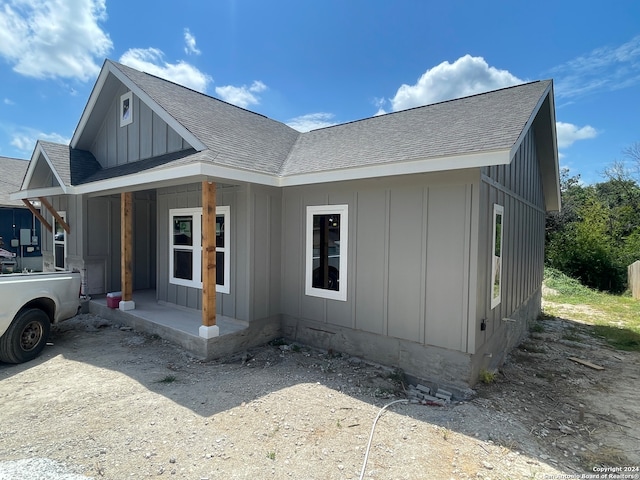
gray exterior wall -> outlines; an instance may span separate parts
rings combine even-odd
[[[83,236],[87,239],[84,252],[87,288],[87,294],[99,294],[121,290],[121,223],[120,194],[110,196],[85,198],[84,206],[86,230]],[[155,190],[134,192],[133,262],[133,286],[134,290],[152,289],[156,287],[156,233],[157,229],[156,198]]]
[[[526,322],[537,317],[540,311],[540,292],[543,276],[544,254],[545,209],[538,155],[533,129],[529,130],[510,164],[483,168],[480,189],[480,211],[478,253],[477,312],[475,322],[475,339],[476,351],[484,355],[485,360],[477,362],[477,368],[489,368],[500,364],[511,347],[519,342],[521,335],[512,334],[508,331],[527,331],[513,322],[503,320],[518,318],[518,322]],[[503,247],[502,294],[501,303],[491,310],[490,302],[493,220],[493,207],[495,203],[504,206],[503,228]],[[486,319],[487,328],[484,332],[480,330],[481,319]],[[510,341],[495,342],[493,337],[506,339]],[[526,314],[522,313],[524,307]]]
[[[122,86],[117,91],[91,147],[91,151],[103,168],[111,167],[189,148],[191,147],[175,131],[134,94],[132,99],[133,117],[133,123],[120,128],[119,109],[120,97],[129,90]]]
[[[471,245],[475,235],[472,231],[475,193],[479,184],[479,170],[468,170],[435,174],[424,174],[381,179],[287,188],[283,192],[282,283],[282,311],[290,325],[298,321],[317,329],[334,326],[466,353],[468,346]],[[348,284],[346,301],[329,300],[305,295],[305,218],[307,205],[347,204],[349,208]]]
[[[217,313],[246,321],[277,316],[280,312],[280,285],[281,193],[279,189],[250,185],[227,186],[217,185],[217,206],[230,206],[230,290],[228,294],[218,292],[216,300]],[[170,209],[202,207],[201,184],[191,184],[183,186],[158,189],[158,273],[157,294],[159,300],[191,308],[202,309],[202,289],[169,284],[169,244],[170,234],[169,221]]]
[[[84,268],[83,251],[83,233],[84,225],[82,196],[63,195],[49,198],[53,208],[58,212],[64,212],[66,216],[66,221],[70,228],[70,233],[66,235],[66,252],[65,265],[67,269],[76,269],[81,270]],[[42,237],[43,271],[54,271],[53,244],[53,233],[43,227]],[[41,209],[44,216],[53,228],[55,220],[52,215],[44,208]]]
[[[121,290],[120,215],[120,196],[92,197],[77,195],[53,197],[50,201],[56,210],[65,212],[72,233],[67,235],[66,258],[67,269],[77,269],[83,272],[86,285],[85,293],[92,295]],[[156,216],[155,191],[142,191],[134,193],[134,290],[156,288]],[[44,271],[53,271],[53,234],[44,228],[42,239],[43,267]],[[53,219],[50,213],[45,212],[46,217],[53,226]]]

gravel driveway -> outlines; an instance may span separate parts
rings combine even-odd
[[[478,395],[467,401],[453,401],[444,406],[395,403],[380,414],[381,408],[406,396],[400,373],[350,357],[278,342],[221,361],[201,362],[161,339],[128,330],[86,313],[55,327],[51,344],[38,359],[25,365],[0,365],[0,479],[125,479],[129,478],[222,479],[290,478],[297,479],[471,479],[554,478],[546,475],[590,473],[604,459],[631,467],[636,460],[631,447],[605,436],[609,423],[587,435],[598,417],[587,397],[581,397],[586,407],[573,409],[579,402],[561,389],[569,380],[539,382],[536,372],[548,372],[552,359],[533,361],[529,351],[519,348],[492,385],[479,387]],[[638,355],[621,353],[625,362],[606,362],[594,348],[588,351],[592,360],[605,363],[613,379],[621,376],[622,363],[637,372]],[[598,374],[572,362],[565,362],[569,373],[583,379]],[[549,345],[562,321],[549,321],[539,345]],[[599,388],[610,391],[612,387],[599,377]],[[546,396],[554,398],[554,408],[548,407]],[[376,415],[381,415],[370,438]],[[580,393],[580,386],[574,383],[571,390]],[[566,430],[556,426],[560,417]]]

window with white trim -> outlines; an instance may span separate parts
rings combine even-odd
[[[202,289],[202,208],[197,208],[170,209],[170,236],[169,279],[170,283]],[[230,206],[218,206],[216,210],[216,291],[222,293],[229,293],[230,287],[230,255],[229,228]]]
[[[492,249],[491,296],[491,309],[495,308],[501,301],[502,258],[503,246],[503,227],[504,207],[494,203],[493,214],[493,232]]]
[[[306,295],[315,296],[330,299],[346,301],[347,295],[347,263],[348,241],[348,205],[326,205],[324,206],[307,206],[306,221],[306,245],[305,254],[306,262],[305,291]]]
[[[65,270],[66,265],[67,247],[67,235],[63,227],[54,216],[53,221],[54,221],[53,236],[53,246],[54,268],[56,270]],[[62,212],[58,212],[59,216],[66,222],[66,212],[60,211]]]

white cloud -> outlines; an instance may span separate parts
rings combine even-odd
[[[200,55],[201,51],[196,47],[196,41],[195,37],[187,27],[184,31],[185,48],[184,50],[187,55],[191,54]]]
[[[580,127],[570,123],[560,122],[556,122],[556,127],[558,148],[566,148],[571,146],[575,141],[595,138],[598,133],[596,129],[588,125]]]
[[[580,56],[554,68],[550,72],[556,79],[555,94],[560,98],[570,98],[584,95],[600,90],[616,90],[640,84],[640,34],[627,42],[616,47],[608,46],[597,48],[587,54]]]
[[[8,98],[4,98],[3,103],[6,105],[15,105],[15,102]]]
[[[13,65],[14,71],[25,76],[40,78],[74,78],[84,81],[94,78],[98,73],[103,59],[112,49],[113,45],[109,35],[102,30],[98,23],[106,19],[106,0],[7,0],[0,7],[0,55]]]
[[[318,113],[312,113],[293,118],[287,122],[287,125],[301,132],[306,132],[317,129],[336,125],[336,122],[332,121],[334,114],[320,112]]]
[[[227,102],[243,108],[246,108],[251,105],[259,104],[260,100],[256,94],[261,92],[267,89],[267,87],[262,81],[255,81],[248,87],[245,85],[238,87],[229,85],[227,86],[216,87],[215,91],[220,98]]]
[[[133,68],[165,79],[203,93],[206,92],[208,86],[212,79],[210,76],[202,72],[192,65],[183,61],[179,61],[174,64],[169,63],[164,60],[164,54],[161,50],[153,48],[146,49],[130,49],[120,57],[120,62]]]
[[[451,63],[446,61],[426,71],[414,85],[402,84],[391,101],[392,111],[396,111],[475,94],[523,83],[523,81],[506,70],[502,70],[489,66],[483,57],[473,57],[468,54]],[[378,113],[384,112],[380,106]]]
[[[49,133],[47,134],[30,128],[26,128],[21,131],[12,135],[11,145],[24,152],[31,153],[35,147],[36,143],[38,139],[68,145],[70,142],[70,137],[66,137],[57,133]]]

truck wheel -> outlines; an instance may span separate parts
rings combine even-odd
[[[21,363],[29,361],[37,357],[41,352],[45,346],[50,333],[50,320],[46,313],[42,310],[34,308],[20,311],[0,340],[0,361],[8,363]]]

